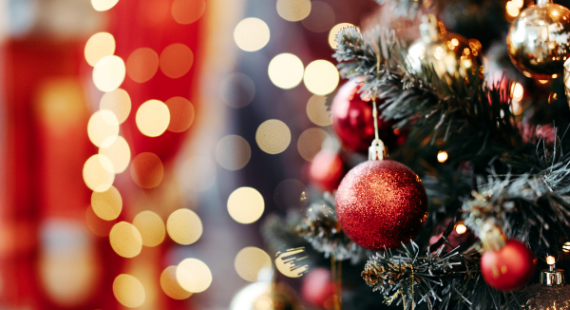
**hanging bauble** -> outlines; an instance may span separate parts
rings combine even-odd
[[[331,277],[331,273],[328,269],[322,268],[313,268],[308,274],[304,276],[304,280],[301,289],[301,294],[302,298],[314,306],[320,308],[326,308],[326,304],[333,301],[334,295],[334,284]]]
[[[570,286],[565,285],[564,270],[560,269],[556,269],[554,265],[556,259],[552,256],[548,256],[546,260],[549,265],[549,269],[542,270],[540,276],[540,284],[536,284],[525,288],[521,291],[520,296],[523,303],[520,308],[527,310],[542,310],[553,309],[566,310],[570,309]]]
[[[331,111],[333,122],[332,126],[345,147],[354,151],[365,152],[368,148],[374,139],[374,120],[372,116],[372,99],[362,100],[359,93],[360,85],[355,81],[349,81],[340,88],[332,104]],[[384,142],[388,149],[391,151],[404,143],[406,137],[397,130],[392,129],[392,122],[386,121],[379,117],[378,120],[379,132],[379,136]],[[384,100],[378,99],[376,104],[381,104]]]
[[[365,248],[372,250],[380,250],[401,247],[403,243],[407,243],[419,233],[422,228],[426,218],[428,204],[425,189],[418,175],[401,163],[389,160],[373,160],[359,164],[347,173],[339,186],[336,197],[336,211],[338,220],[345,234],[356,243]]]
[[[303,308],[294,291],[288,286],[284,284],[277,284],[262,281],[250,284],[238,292],[234,297],[230,305],[230,310],[302,310]]]
[[[430,14],[422,17],[422,23],[420,27],[421,38],[412,44],[408,50],[409,60],[414,71],[418,72],[422,72],[422,65],[433,66],[439,76],[447,73],[454,76],[458,71],[461,76],[467,76],[468,72],[476,73],[476,72],[482,64],[481,46],[480,42],[475,39],[468,40],[457,34],[447,32],[443,23],[438,21],[434,15]]]
[[[309,174],[312,181],[323,191],[333,191],[338,187],[343,175],[343,162],[337,153],[327,149],[323,149],[315,156],[311,164]]]
[[[552,78],[556,78],[562,75],[564,62],[570,55],[570,47],[568,44],[570,41],[570,10],[560,5],[552,3],[552,0],[537,0],[537,4],[522,11],[516,20],[511,25],[507,38],[507,42],[508,52],[513,63],[525,76],[535,78],[541,80],[547,80]]]

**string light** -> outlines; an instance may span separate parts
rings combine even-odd
[[[172,213],[167,220],[167,232],[171,239],[180,244],[185,245],[189,245],[194,243],[199,240],[203,232],[202,222],[196,213],[188,209],[179,209]]]
[[[337,45],[338,47],[338,42],[336,41],[339,31],[345,28],[352,27],[356,27],[352,24],[348,23],[341,23],[332,27],[330,31],[329,30],[328,42],[331,47],[331,48],[336,49]]]
[[[332,93],[338,85],[340,78],[339,73],[335,65],[328,61],[324,60],[317,60],[312,62],[306,67],[303,80],[306,87],[310,92],[316,95],[326,95]]]
[[[170,112],[166,104],[158,100],[149,100],[142,104],[137,111],[136,116],[136,124],[141,133],[150,137],[157,137],[163,134],[168,128],[170,121]]]
[[[124,90],[119,88],[113,91],[105,93],[101,99],[99,108],[102,110],[108,110],[114,113],[119,123],[122,124],[128,117],[130,113],[131,109],[131,100],[129,94]]]
[[[130,162],[131,157],[131,153],[130,148],[127,142],[123,137],[119,136],[110,146],[106,147],[101,147],[99,150],[99,154],[107,157],[111,162],[113,166],[114,173],[117,174],[124,172],[128,166]]]
[[[106,32],[99,32],[91,36],[86,43],[84,51],[84,55],[86,60],[89,65],[94,66],[104,57],[113,55],[115,51],[116,45],[114,37],[110,33]]]
[[[138,83],[143,83],[151,79],[156,73],[158,69],[159,65],[159,58],[157,53],[151,48],[144,47],[137,49],[131,53],[127,60],[126,67],[127,73],[130,78],[134,81]]]
[[[94,68],[93,73],[93,80],[96,87],[100,90],[104,92],[108,92],[112,91],[116,89],[123,83],[126,73],[126,66],[124,62],[120,57],[116,56],[106,56],[97,62]]]
[[[107,191],[101,192],[93,192],[91,198],[91,205],[95,214],[100,218],[106,221],[116,220],[120,214],[122,210],[123,203],[121,195],[119,191],[115,187],[111,186]]]
[[[456,232],[456,233],[460,235],[465,233],[466,231],[467,233],[467,227],[461,222],[457,224],[455,228]]]
[[[237,189],[229,196],[227,204],[228,211],[231,217],[237,222],[243,224],[250,224],[255,222],[262,216],[265,207],[265,203],[262,195],[256,189],[249,187],[242,187]]]
[[[215,156],[218,163],[219,164],[226,169],[234,171],[244,168],[250,160],[251,156],[251,149],[249,143],[245,139],[240,136],[234,135],[228,135],[220,140],[217,144],[215,150]]]
[[[299,85],[303,79],[304,69],[302,61],[295,55],[288,53],[283,53],[274,57],[270,62],[268,68],[268,75],[273,84],[278,87],[284,89],[291,89]]]
[[[234,39],[237,45],[241,50],[249,52],[253,52],[261,49],[269,42],[270,38],[270,32],[269,28],[266,23],[262,20],[257,18],[247,18],[238,23],[234,31]]]
[[[195,293],[199,293],[204,291],[211,285],[212,279],[212,275],[210,270],[207,265],[203,262],[197,259],[189,258],[182,261],[178,266],[176,270],[176,277],[178,282],[182,288],[189,292]]]
[[[286,20],[291,22],[300,21],[306,18],[310,14],[312,6],[310,0],[277,0],[276,5],[277,11],[280,17]]]
[[[131,308],[135,308],[141,306],[145,301],[146,297],[146,293],[144,288],[142,284],[138,279],[133,276],[126,274],[121,274],[114,279],[113,286],[113,292],[116,298],[123,306]]]
[[[163,50],[160,56],[159,62],[161,71],[167,76],[174,79],[179,78],[183,76],[189,71],[193,64],[194,58],[193,52],[185,45],[180,43],[176,43],[168,46]]]
[[[448,157],[449,157],[447,152],[445,151],[439,151],[437,155],[437,158],[438,162],[443,163],[446,161],[447,161]]]
[[[243,279],[250,282],[254,282],[258,281],[258,275],[261,270],[265,268],[272,268],[272,262],[270,256],[266,252],[261,249],[254,247],[246,247],[238,252],[235,259],[234,264],[235,269],[239,276]]]
[[[291,133],[287,125],[282,121],[273,119],[266,121],[259,126],[256,133],[256,141],[260,149],[265,152],[269,154],[278,154],[286,150],[289,145],[291,141]]]

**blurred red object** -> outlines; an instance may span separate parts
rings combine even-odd
[[[330,150],[324,149],[319,152],[314,158],[310,168],[310,176],[313,182],[323,191],[331,191],[337,188],[343,176],[343,163],[338,154]]]
[[[331,272],[324,268],[315,268],[308,273],[304,278],[304,281],[301,288],[301,294],[303,298],[308,302],[317,307],[321,308],[325,308],[325,304],[334,296],[334,284],[331,278]]]

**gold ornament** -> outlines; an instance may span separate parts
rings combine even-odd
[[[434,15],[430,14],[422,17],[422,21],[420,28],[421,38],[412,44],[408,51],[409,59],[413,69],[417,72],[421,72],[422,67],[422,63],[432,65],[440,76],[446,73],[454,76],[457,71],[462,76],[466,76],[469,71],[475,72],[482,64],[481,46],[480,42],[474,39],[468,40],[457,34],[448,32],[442,22],[438,21]]]
[[[284,284],[260,281],[247,286],[237,293],[233,299],[230,306],[230,310],[303,310],[303,307],[294,291],[288,286]]]
[[[570,286],[565,285],[564,276],[564,270],[555,268],[554,264],[555,260],[553,256],[549,256],[545,259],[549,265],[549,269],[542,270],[540,276],[540,284],[533,285],[526,288],[521,292],[527,301],[521,305],[522,309],[529,310],[566,310],[570,309]]]
[[[570,55],[570,10],[560,5],[552,3],[552,0],[537,0],[537,4],[524,10],[512,24],[507,37],[508,52],[513,63],[525,76],[535,78],[541,80],[546,80],[559,77],[563,72],[563,65],[565,61]]]

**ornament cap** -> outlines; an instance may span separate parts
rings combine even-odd
[[[372,144],[369,149],[369,160],[381,160],[388,159],[388,155],[384,144],[381,139],[377,139],[373,140]]]
[[[507,241],[506,237],[500,228],[496,225],[494,221],[487,221],[483,226],[480,238],[482,242],[484,251],[497,251],[505,246]]]
[[[559,269],[554,269],[554,266],[551,266],[551,268],[542,270],[540,274],[540,283],[546,286],[554,286],[563,285],[565,284],[564,271],[565,270]]]

